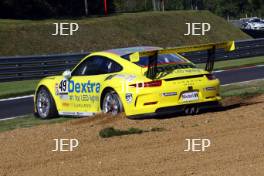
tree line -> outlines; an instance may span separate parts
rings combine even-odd
[[[27,19],[63,18],[73,18],[94,15],[104,15],[105,2],[107,2],[107,7],[108,13],[131,12],[143,11],[160,10],[209,10],[218,15],[225,17],[235,18],[249,16],[264,16],[264,0],[0,0],[0,18]]]

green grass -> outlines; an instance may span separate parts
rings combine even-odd
[[[260,57],[245,58],[241,59],[231,60],[221,61],[215,62],[214,69],[215,70],[220,70],[225,69],[236,68],[244,66],[252,66],[262,64],[264,64],[264,56],[258,56]],[[205,68],[205,64],[198,64],[196,65],[200,68]]]
[[[18,81],[8,82],[0,83],[0,98],[5,98],[18,96],[27,95],[33,94],[37,85],[39,81],[40,80],[26,80],[22,81]]]
[[[17,118],[8,120],[0,121],[0,132],[17,129],[18,128],[28,128],[30,127],[39,125],[44,124],[60,123],[70,120],[74,118],[66,118],[64,117],[51,119],[49,120],[42,120],[38,118],[36,118],[32,115],[27,115],[29,116],[21,117]]]
[[[207,11],[169,11],[165,12],[148,12],[136,13],[120,14],[107,17],[91,18],[86,18],[74,20],[60,20],[56,19],[46,20],[0,20],[0,56],[15,55],[33,55],[57,53],[66,53],[101,50],[112,48],[145,45],[154,45],[164,47],[172,47],[180,45],[197,44],[201,43],[216,42],[231,40],[248,39],[250,37],[223,19]],[[211,31],[204,36],[185,36],[187,28],[186,22],[207,22],[211,24]],[[78,23],[80,27],[79,31],[70,36],[54,36],[50,34],[55,33],[55,22],[73,22]]]
[[[264,80],[257,80],[247,83],[241,83],[233,84],[226,86],[221,86],[220,92],[221,90],[221,96],[223,97],[238,96],[246,98],[246,97],[253,96],[259,94],[263,94],[264,92]]]
[[[37,118],[32,115],[27,115],[27,116],[15,118],[15,119],[6,120],[0,121],[0,132],[2,132],[12,130],[19,128],[28,128],[44,124],[48,124],[61,123],[69,120],[76,119],[78,118],[70,117],[62,117],[44,120]],[[109,127],[101,130],[99,134],[101,137],[106,138],[114,136],[128,135],[131,134],[140,134],[144,132],[158,132],[166,130],[163,128],[158,127],[154,127],[149,130],[142,130],[138,128],[129,128],[128,130],[124,130],[114,129],[113,127]]]

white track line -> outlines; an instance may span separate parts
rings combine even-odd
[[[212,72],[214,73],[218,73],[228,71],[237,70],[248,69],[258,67],[264,67],[264,65],[255,65],[255,66],[241,67],[230,69],[222,70],[218,70]]]
[[[22,116],[18,116],[9,118],[0,119],[0,121],[10,120],[15,119],[19,117],[20,117]]]
[[[23,116],[17,116],[8,118],[0,119],[0,121],[10,120],[18,118],[26,117],[26,115],[21,115]]]
[[[239,84],[249,83],[253,81],[259,81],[264,80],[264,78],[260,78],[262,79],[256,79],[245,81],[232,83],[220,85],[222,86],[226,86],[230,85]]]
[[[29,95],[17,97],[2,99],[0,99],[0,102],[7,101],[15,100],[27,98],[33,97],[35,95],[31,94],[33,95]]]
[[[256,65],[256,67],[264,67],[264,65]]]
[[[213,73],[217,73],[225,71],[226,70],[216,70],[218,71],[213,71]]]

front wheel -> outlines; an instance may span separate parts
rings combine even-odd
[[[36,100],[36,104],[37,116],[43,119],[47,119],[49,118],[56,117],[58,114],[56,107],[55,101],[50,93],[45,87],[42,87],[38,90]]]
[[[117,115],[118,113],[123,112],[123,108],[122,103],[118,95],[113,91],[109,92],[107,92],[104,97],[102,105],[102,109],[104,113],[108,113],[113,115]]]

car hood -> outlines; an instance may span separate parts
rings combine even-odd
[[[255,22],[257,23],[251,23],[253,26],[258,27],[264,27],[264,23],[259,23]]]

